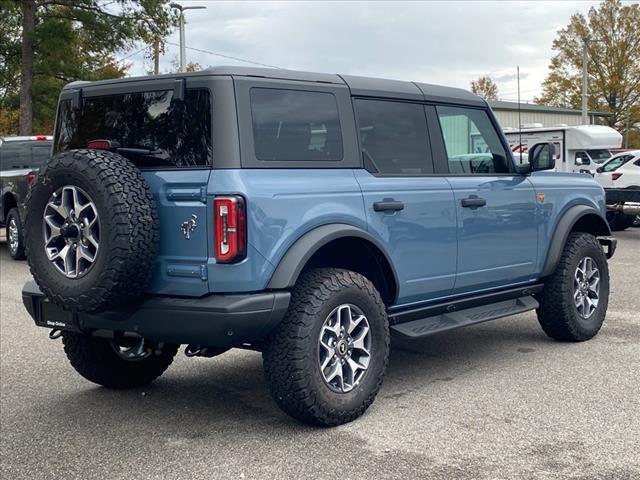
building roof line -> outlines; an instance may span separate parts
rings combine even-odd
[[[522,111],[533,111],[555,113],[567,113],[580,115],[582,110],[568,108],[525,103],[521,103],[520,107]],[[514,102],[499,100],[487,100],[492,109],[497,110],[509,110],[518,111],[518,103]],[[595,111],[589,110],[588,115],[605,116],[612,116],[610,112]]]

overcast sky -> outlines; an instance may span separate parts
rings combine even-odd
[[[284,68],[333,73],[364,75],[417,81],[469,88],[470,81],[488,73],[497,83],[501,99],[513,100],[517,99],[516,66],[520,64],[522,100],[529,100],[538,95],[552,54],[551,45],[557,31],[568,23],[571,15],[577,11],[585,13],[599,1],[543,1],[379,2],[318,1],[314,2],[226,2],[177,0],[183,5],[205,5],[207,10],[187,11],[186,43],[188,47],[198,48]],[[187,49],[187,59],[206,67],[212,65],[249,65],[242,62]],[[133,63],[130,73],[137,76],[152,68],[142,52],[125,60]],[[161,71],[170,71],[170,61],[178,56],[178,47],[169,44],[161,63]],[[177,32],[169,37],[168,42],[178,45],[179,37]]]

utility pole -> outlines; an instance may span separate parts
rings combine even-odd
[[[185,22],[184,11],[194,9],[205,9],[205,6],[190,6],[184,7],[177,3],[173,2],[168,5],[172,8],[179,10],[180,14],[179,18],[180,44],[180,72],[186,72],[186,54],[185,31]]]
[[[590,40],[590,36],[586,36],[583,40],[582,61],[582,119],[581,123],[584,125],[589,125],[588,114],[588,74],[587,70],[588,60],[588,45]]]
[[[160,46],[160,42],[158,37],[157,36],[154,40],[153,45],[153,49],[154,71],[154,75],[158,75],[159,73],[159,64]]]

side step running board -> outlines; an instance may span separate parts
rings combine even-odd
[[[465,326],[475,324],[524,312],[538,308],[539,304],[532,296],[523,296],[518,298],[507,300],[454,312],[445,313],[391,326],[391,330],[409,338],[417,338]]]

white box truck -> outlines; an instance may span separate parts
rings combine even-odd
[[[592,173],[607,160],[612,156],[609,149],[620,148],[622,141],[622,135],[612,128],[607,126],[591,125],[543,127],[539,125],[527,126],[522,129],[504,129],[504,133],[508,141],[516,163],[528,163],[527,154],[528,146],[542,142],[549,142],[554,144],[556,152],[556,171]]]

